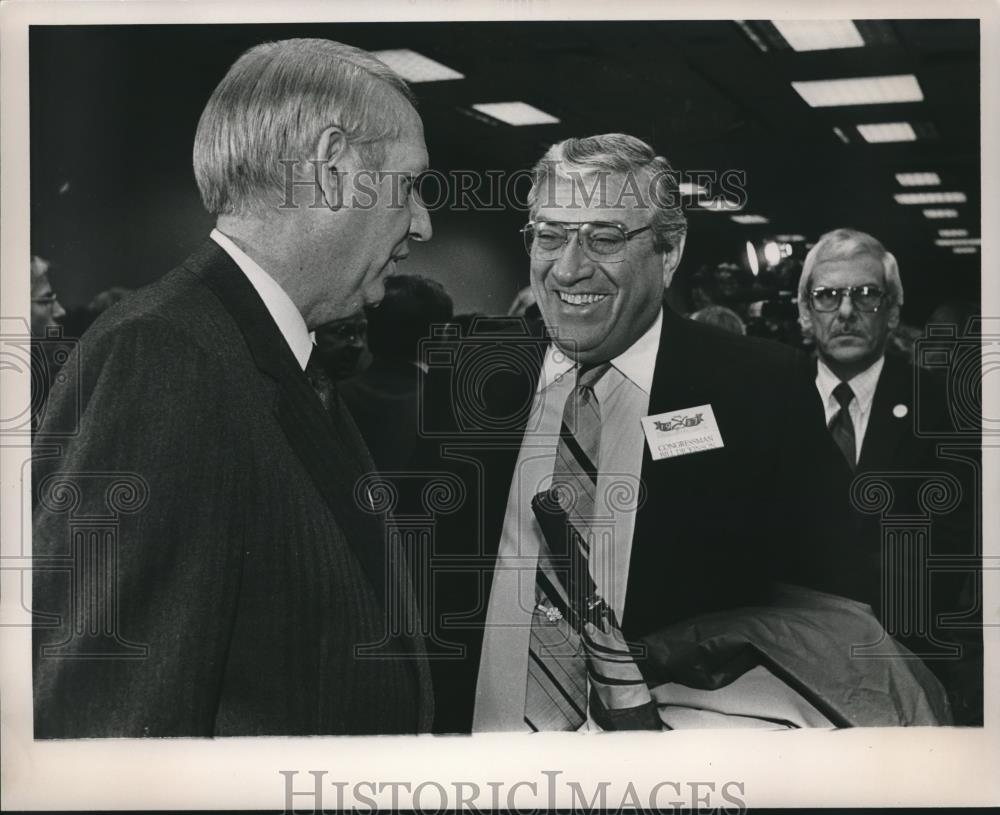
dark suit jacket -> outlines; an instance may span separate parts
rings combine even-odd
[[[37,738],[387,733],[426,730],[432,705],[421,638],[390,635],[399,622],[387,618],[388,594],[403,594],[405,609],[410,605],[399,565],[386,554],[383,517],[355,500],[355,483],[373,464],[343,405],[334,421],[326,413],[257,293],[227,254],[210,241],[178,268],[104,315],[81,340],[80,373],[52,391],[44,425],[35,443],[34,606],[38,622],[34,642],[34,731]],[[79,408],[79,426],[69,439],[53,436],[69,427]],[[361,646],[380,643],[374,653],[362,654]]]
[[[641,476],[647,494],[637,513],[623,623],[624,634],[633,640],[672,623],[713,611],[768,601],[770,584],[781,579],[851,596],[853,536],[847,531],[846,476],[826,460],[833,454],[824,434],[807,420],[811,396],[801,373],[806,362],[794,350],[774,343],[730,335],[680,317],[666,309],[649,404],[650,415],[710,404],[724,440],[724,448],[653,461],[645,445]],[[435,554],[448,568],[436,576],[436,640],[464,645],[467,656],[434,663],[438,709],[437,730],[464,730],[470,726],[481,632],[510,484],[547,339],[525,326],[517,332],[466,338],[448,370],[431,372],[426,415],[440,418],[450,398],[453,429],[429,428],[437,436],[421,441],[422,466],[458,472],[469,490],[461,508],[437,518]],[[505,347],[503,368],[491,377],[483,369],[492,346]],[[470,380],[480,384],[474,400],[470,396]],[[464,553],[466,570],[458,568]]]
[[[423,372],[413,362],[376,358],[367,370],[356,376],[338,383],[338,389],[347,404],[379,470],[391,471],[406,467],[412,459],[417,436],[418,398]]]
[[[948,403],[947,383],[934,372],[921,370],[917,379],[914,366],[901,358],[887,355],[878,381],[854,479],[855,503],[866,484],[883,483],[889,487],[891,498],[874,512],[858,509],[870,579],[864,598],[895,637],[925,660],[949,691],[957,724],[976,724],[982,714],[981,578],[967,561],[982,554],[977,520],[980,514],[979,475],[981,456],[979,435],[964,434],[956,440]],[[900,523],[918,528],[926,520],[927,560],[885,561],[883,553],[883,532]],[[917,576],[924,588],[919,592],[927,607],[910,619],[898,606],[900,586],[908,585],[916,598]],[[826,423],[822,403],[813,385],[815,424]],[[948,656],[947,649],[959,645],[961,656]],[[817,368],[814,360],[809,370],[813,382]],[[838,466],[847,471],[843,457],[836,457]],[[937,482],[938,488],[930,492],[922,491]],[[915,631],[919,620],[929,627]],[[944,620],[942,614],[964,619]]]

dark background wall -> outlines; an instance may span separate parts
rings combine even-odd
[[[649,140],[681,170],[743,170],[747,173],[748,211],[765,214],[771,223],[753,228],[736,224],[726,215],[692,208],[686,254],[676,282],[681,287],[702,264],[739,260],[746,241],[794,231],[813,239],[831,227],[851,225],[877,234],[899,258],[907,291],[906,320],[919,324],[937,303],[954,296],[979,300],[979,254],[958,256],[932,243],[940,226],[961,226],[979,236],[979,21],[881,21],[880,38],[867,48],[801,54],[775,48],[763,53],[735,22],[495,23],[33,27],[30,36],[32,249],[56,261],[55,283],[66,305],[81,305],[110,285],[140,286],[159,277],[203,239],[213,224],[200,205],[191,169],[191,143],[201,109],[217,82],[238,54],[258,42],[292,36],[325,36],[370,49],[410,47],[464,73],[466,80],[415,84],[434,169],[516,172],[530,166],[549,144],[567,136],[622,130]],[[527,263],[517,231],[526,215],[512,207],[503,212],[436,212],[434,242],[416,247],[402,271],[433,276],[449,287],[459,311],[505,312],[516,291],[527,282]],[[789,87],[792,79],[916,72],[926,97],[920,104],[811,109]],[[894,203],[895,171],[934,170],[970,197],[958,223],[926,222],[918,209]],[[561,118],[558,125],[513,128],[470,114],[473,102],[525,100]],[[923,122],[931,135],[909,145],[867,145],[860,140],[852,124],[900,118]],[[831,131],[835,123],[853,138],[845,146]]]

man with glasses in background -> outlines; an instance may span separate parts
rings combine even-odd
[[[61,321],[67,315],[55,292],[49,278],[50,262],[38,255],[33,255],[30,262],[31,300],[30,332],[32,345],[31,356],[34,373],[31,379],[31,423],[32,431],[36,430],[42,418],[50,386],[61,363],[56,349],[63,345],[57,341],[62,338]]]
[[[899,325],[903,291],[896,260],[875,237],[855,230],[839,229],[823,235],[806,257],[799,285],[800,321],[806,334],[814,337],[817,354],[816,386],[823,404],[830,433],[851,471],[855,471],[862,456],[876,390],[886,363],[885,350],[893,330]],[[907,364],[893,362],[885,381],[904,384],[911,377],[893,375],[906,373]],[[897,387],[892,390],[908,403],[912,390],[911,386],[901,390]],[[876,421],[892,420],[888,411]],[[871,437],[877,437],[877,427]]]
[[[937,446],[950,430],[946,385],[924,370],[917,391],[913,365],[901,357],[886,354],[888,343],[899,322],[904,296],[897,261],[873,235],[844,227],[824,234],[806,256],[799,284],[800,323],[806,335],[814,339],[817,358],[812,370],[824,424],[839,453],[839,466],[852,475],[885,475],[893,494],[892,514],[933,517],[932,500],[920,494],[921,485],[938,473],[950,477],[957,490],[958,507],[942,514],[929,529],[931,555],[974,555],[979,551],[974,524],[977,503],[972,462],[940,453]],[[976,581],[971,573],[930,574],[911,552],[910,566],[916,566],[922,587],[908,609],[892,605],[900,588],[888,589],[895,581],[907,581],[906,575],[889,573],[884,565],[890,562],[883,550],[876,517],[867,531],[869,571],[881,584],[869,587],[867,599],[893,634],[923,658],[948,687],[957,724],[975,724],[981,713],[981,643],[974,616],[963,621],[972,627],[949,627],[938,618],[942,613],[964,614],[977,605]],[[948,653],[958,643],[961,653]]]
[[[851,678],[868,671],[867,688],[913,687],[914,680],[898,662],[871,660],[859,671],[845,665],[846,641],[877,639],[877,624],[853,602],[844,606],[805,590],[779,590],[779,580],[846,595],[840,563],[850,557],[846,478],[823,459],[834,454],[821,430],[806,423],[809,388],[800,375],[802,360],[791,348],[731,335],[683,318],[661,305],[685,245],[686,223],[672,167],[648,145],[622,133],[561,141],[535,166],[525,236],[532,287],[548,333],[517,358],[535,360],[521,378],[533,384],[518,406],[506,391],[507,409],[441,446],[443,460],[485,452],[474,474],[461,473],[470,493],[461,510],[439,519],[438,538],[475,540],[494,568],[480,578],[481,640],[465,642],[478,662],[471,726],[477,732],[725,726],[933,723],[889,698],[858,694]],[[447,708],[464,704],[458,659],[452,680],[440,682]],[[815,525],[815,507],[822,507],[827,523]],[[456,619],[471,620],[470,609],[454,609]],[[806,618],[811,631],[788,636]],[[836,631],[823,626],[829,614],[837,614]]]
[[[48,336],[50,328],[58,328],[60,320],[66,315],[66,311],[60,303],[49,279],[50,262],[40,256],[34,255],[31,259],[31,337],[37,339],[42,339]]]

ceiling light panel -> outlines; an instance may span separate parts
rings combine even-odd
[[[939,237],[946,238],[952,238],[967,237],[969,233],[967,229],[939,229],[938,232]]]
[[[681,182],[679,185],[679,192],[683,195],[689,196],[702,195],[707,194],[707,189],[702,185],[696,184],[689,182]]]
[[[900,204],[909,205],[917,204],[922,205],[952,203],[965,203],[967,199],[965,194],[961,192],[913,192],[911,193],[899,193],[894,195],[896,202]]]
[[[811,107],[824,107],[911,102],[923,101],[923,94],[915,76],[911,74],[844,79],[804,81],[791,82],[792,86]]]
[[[375,56],[407,81],[415,83],[448,80],[463,79],[464,75],[442,64],[409,49],[394,49],[373,52]]]
[[[791,47],[797,52],[858,47],[864,46],[865,42],[852,20],[771,20],[772,24]]]
[[[976,247],[966,246],[959,246],[952,249],[953,253],[958,254],[974,254],[978,252],[978,250]]]
[[[712,211],[723,212],[737,212],[743,208],[739,202],[721,197],[705,200],[699,200],[697,203],[699,207]]]
[[[895,122],[893,123],[882,123],[860,124],[856,126],[859,133],[868,143],[882,143],[915,141],[917,137],[913,128],[908,122]]]
[[[900,185],[905,187],[924,186],[938,186],[942,183],[938,174],[933,172],[913,172],[909,173],[898,173],[894,176]]]
[[[924,209],[923,213],[928,219],[958,218],[958,212],[954,209],[938,209]]]
[[[514,126],[520,126],[558,123],[559,119],[524,102],[488,103],[474,104],[472,107],[479,112]]]
[[[745,225],[758,224],[765,224],[769,222],[767,218],[763,216],[754,214],[742,214],[731,216],[731,217],[734,222]]]
[[[935,240],[935,244],[939,246],[977,246],[981,245],[981,238],[963,238],[945,239],[943,238]]]

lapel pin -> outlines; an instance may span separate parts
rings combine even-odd
[[[908,407],[904,404],[900,403],[895,405],[893,409],[893,415],[897,418],[903,418],[907,416],[908,412]]]

